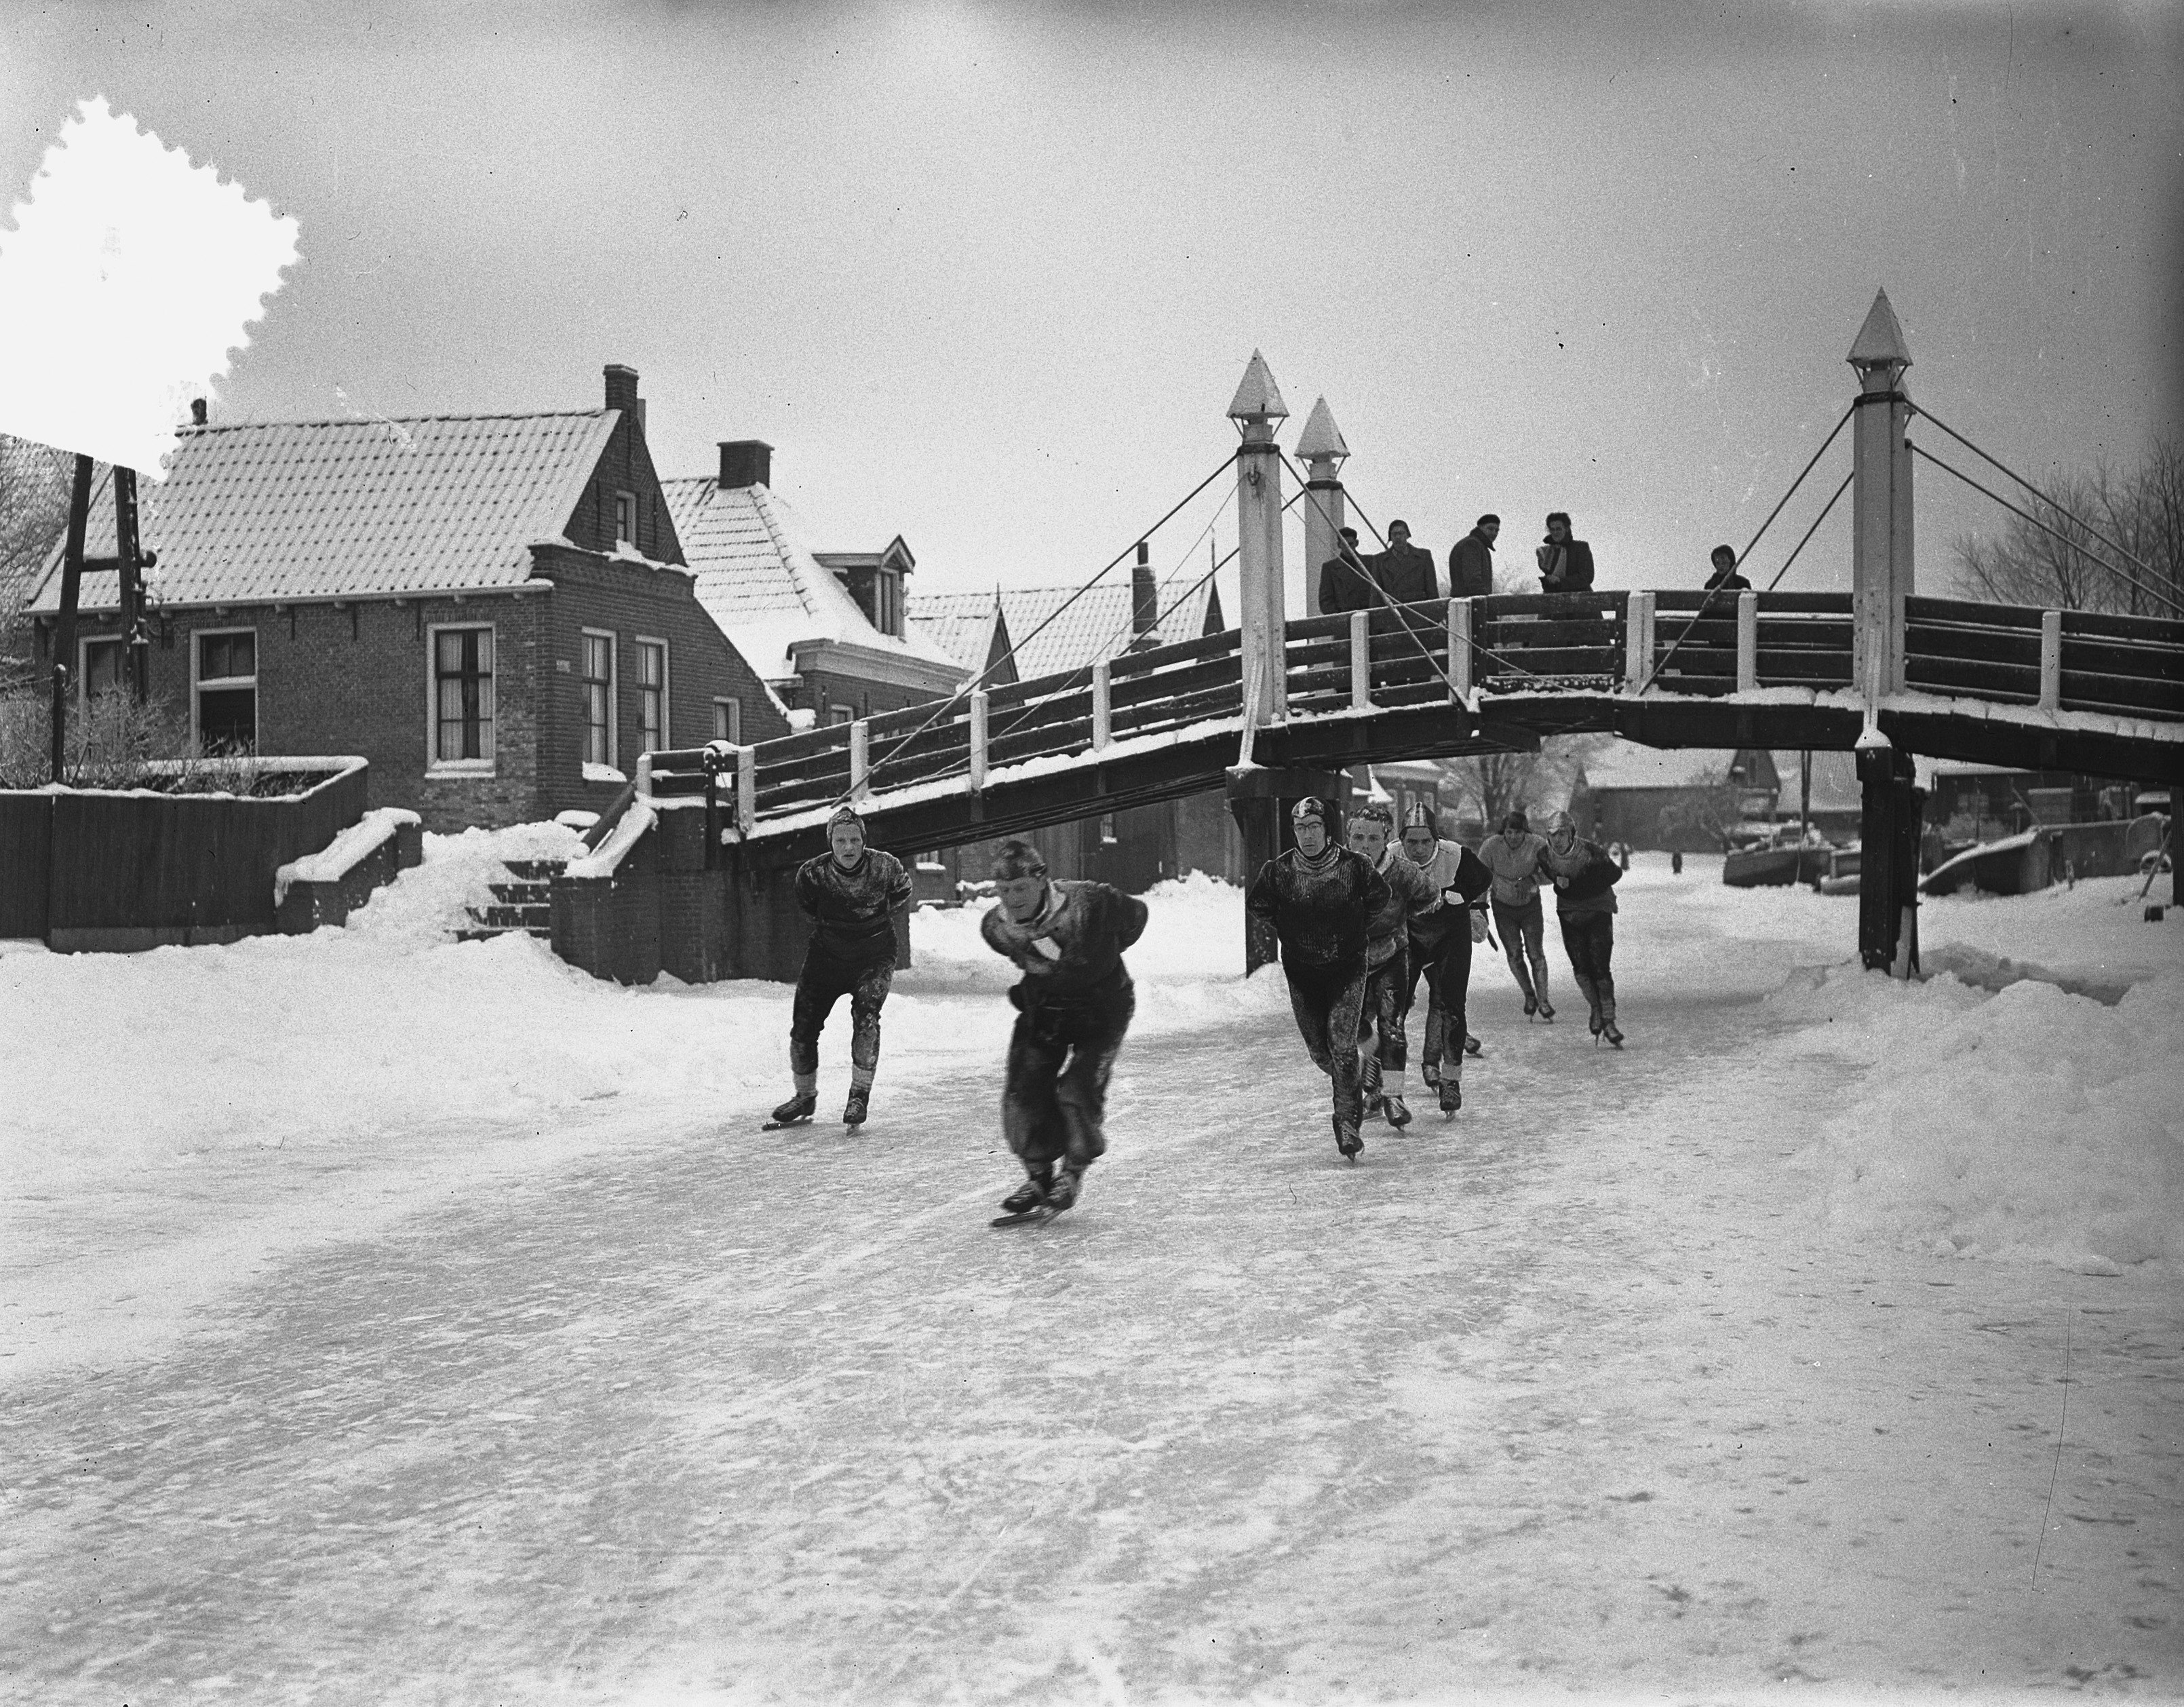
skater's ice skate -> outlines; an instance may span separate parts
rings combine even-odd
[[[853,1087],[846,1102],[842,1118],[845,1126],[854,1128],[863,1124],[867,1119],[869,1089]]]
[[[1339,1153],[1354,1162],[1364,1145],[1354,1123],[1346,1121],[1343,1117],[1337,1115],[1333,1118],[1334,1134]]]
[[[816,1112],[816,1092],[798,1091],[772,1111],[769,1127],[780,1127],[802,1124],[809,1121]]]
[[[1391,1094],[1385,1097],[1384,1105],[1386,1120],[1390,1126],[1399,1130],[1408,1126],[1413,1118],[1402,1096]]]
[[[1439,1087],[1439,1107],[1445,1118],[1451,1116],[1462,1107],[1460,1080],[1454,1077],[1444,1077]]]

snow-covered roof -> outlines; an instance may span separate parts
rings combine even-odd
[[[533,572],[529,545],[562,535],[619,418],[618,410],[241,424],[182,430],[162,482],[139,483],[139,516],[143,544],[157,553],[157,594],[168,605],[493,589],[524,583]],[[108,470],[93,491],[86,555],[116,555],[113,484]],[[61,540],[49,549],[30,608],[42,614],[58,609]],[[86,610],[118,603],[117,577],[107,572],[84,575],[79,600]]]
[[[1078,588],[1002,588],[993,593],[933,595],[912,600],[908,611],[914,622],[931,622],[960,638],[998,600],[1011,643],[1017,678],[1026,679],[1079,668],[1125,654],[1134,644],[1132,583],[1123,578],[1100,583],[1081,592]],[[1158,620],[1152,644],[1169,644],[1197,638],[1223,627],[1218,600],[1212,583],[1180,572],[1158,589]],[[983,652],[973,668],[983,667]]]
[[[922,595],[908,603],[906,614],[909,626],[973,672],[983,670],[992,654],[994,629],[1002,620],[997,592]]]
[[[687,561],[697,574],[696,597],[760,676],[777,682],[798,677],[795,647],[822,641],[879,653],[960,679],[961,667],[949,652],[915,629],[904,638],[887,634],[873,626],[841,580],[820,561],[807,541],[804,525],[783,499],[763,484],[723,488],[715,477],[663,479],[660,486]]]
[[[1596,792],[1623,789],[1676,789],[1717,784],[1726,780],[1735,756],[1733,750],[1661,749],[1620,739],[1604,744],[1585,756],[1583,766],[1586,783]]]

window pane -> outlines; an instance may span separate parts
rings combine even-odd
[[[733,699],[714,700],[714,739],[736,745],[740,745],[739,715],[739,703]]]
[[[589,679],[603,681],[607,679],[610,672],[610,642],[604,637],[587,634],[583,638],[583,675]]]
[[[201,742],[208,750],[252,751],[255,750],[255,689],[245,688],[201,693],[198,697],[198,731]]]
[[[119,689],[123,686],[124,643],[119,640],[95,640],[86,643],[83,652],[83,691],[86,695],[94,697]]]

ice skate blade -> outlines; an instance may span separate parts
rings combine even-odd
[[[1006,1214],[990,1220],[989,1225],[995,1230],[1024,1225],[1035,1226],[1042,1225],[1067,1212],[1067,1208],[1057,1208],[1042,1204],[1032,1209],[1011,1214]]]
[[[769,1120],[763,1124],[760,1130],[765,1133],[812,1124],[812,1116],[804,1116],[787,1120]]]

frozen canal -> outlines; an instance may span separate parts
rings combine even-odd
[[[780,1089],[776,1031],[748,1039],[759,1073],[710,1099],[682,1085],[576,1093],[554,1144],[515,1164],[534,1114],[440,1125],[427,1153],[346,1107],[309,1115],[310,1144],[208,1149],[186,1169],[46,1178],[40,1202],[13,1203],[5,1300],[23,1358],[1,1368],[0,1686],[25,1702],[1407,1699],[1478,1694],[1919,1696],[2078,1690],[2172,1699],[2184,1687],[2184,1311],[2175,1263],[1958,1259],[1852,1225],[1816,1135],[1876,1069],[1823,1034],[1864,1022],[1795,971],[1849,952],[1849,907],[1785,896],[1783,913],[1643,867],[1625,887],[1618,963],[1629,1052],[1595,1050],[1579,1023],[1525,1026],[1499,962],[1481,959],[1465,1112],[1367,1132],[1362,1165],[1342,1164],[1278,990],[1163,969],[1179,952],[1156,948],[1112,1103],[1112,1146],[1078,1209],[1049,1229],[994,1233],[984,1224],[1015,1176],[994,1132],[1003,976],[967,951],[962,918],[932,921],[866,1130],[755,1131]],[[634,997],[578,985],[563,1052],[681,1048],[730,1016],[786,1020],[780,991]],[[52,1007],[63,962],[8,956],[9,1000]],[[1172,933],[1224,917],[1204,895],[1166,918]],[[2040,987],[2096,1025],[2131,1012]],[[822,1112],[845,1076],[830,1053]]]

